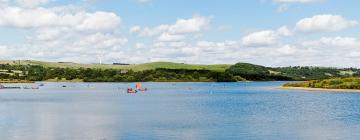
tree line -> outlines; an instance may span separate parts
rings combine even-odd
[[[208,70],[175,69],[165,69],[163,68],[139,71],[112,69],[79,68],[58,68],[46,67],[38,65],[18,65],[0,64],[0,79],[8,79],[36,81],[45,81],[51,79],[59,78],[59,79],[63,78],[67,80],[80,79],[86,82],[148,82],[152,81],[157,82],[232,82],[249,80],[250,81],[281,81],[304,80],[318,80],[339,77],[343,77],[360,76],[360,70],[353,68],[343,69],[315,67],[284,67],[272,68],[246,63],[238,63],[231,66],[223,72],[220,72]]]

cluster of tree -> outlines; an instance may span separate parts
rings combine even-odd
[[[341,68],[313,67],[306,66],[302,67],[301,66],[289,67],[278,67],[274,68],[257,65],[246,63],[239,63],[232,66],[225,71],[231,74],[236,76],[237,75],[242,77],[248,80],[260,81],[277,80],[275,81],[282,80],[294,80],[298,81],[313,80],[319,80],[340,77],[360,77],[360,69],[352,68],[345,68],[339,69]]]
[[[179,82],[212,82],[210,81],[219,82],[233,82],[241,80],[245,80],[243,78],[234,76],[228,73],[222,72],[216,72],[208,70],[198,70],[176,69],[159,69],[139,71],[137,72],[131,70],[127,71],[115,69],[99,69],[81,68],[77,69],[63,68],[49,68],[41,66],[33,65],[0,65],[1,70],[11,71],[15,70],[22,71],[22,75],[8,74],[0,74],[0,79],[16,79],[20,80],[41,81],[58,78],[59,79],[65,78],[66,80],[81,79],[86,82],[135,82],[142,81],[146,82],[149,81],[166,82],[170,81]]]
[[[271,73],[272,68],[268,68],[263,66],[246,63],[237,63],[226,70],[226,73],[228,73],[235,76],[239,76],[244,78],[248,80],[257,81],[290,81],[295,79],[289,76],[276,73]]]
[[[349,69],[328,68],[322,67],[309,67],[307,66],[303,67],[297,66],[295,67],[287,67],[271,68],[274,70],[279,72],[283,75],[285,75],[291,77],[295,80],[318,80],[331,78],[338,77],[345,77],[354,76],[356,75],[352,75],[342,74],[341,71],[360,71],[356,69],[349,70]]]
[[[219,82],[231,82],[248,80],[251,81],[280,81],[303,80],[318,80],[339,77],[343,77],[360,76],[360,70],[355,68],[343,69],[332,68],[312,67],[284,67],[272,68],[246,63],[238,63],[228,68],[225,72],[218,72],[207,70],[172,69],[159,69],[139,71],[135,71],[129,70],[127,71],[115,69],[101,69],[79,68],[78,69],[72,68],[52,68],[35,65],[14,65],[4,64],[0,65],[0,79],[12,79],[36,81],[42,81],[56,78],[60,79],[64,78],[68,80],[81,79],[86,82],[125,82],[148,81],[160,81],[164,82],[168,81],[181,82],[208,82],[212,81]]]

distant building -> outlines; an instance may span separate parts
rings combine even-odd
[[[131,64],[123,63],[113,63],[113,65],[129,65]]]
[[[124,74],[128,73],[128,70],[120,70],[122,71],[119,73]]]
[[[74,62],[59,62],[57,63],[66,64],[70,64]]]

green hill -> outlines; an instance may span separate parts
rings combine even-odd
[[[179,69],[200,70],[208,70],[220,72],[224,72],[225,70],[231,66],[232,65],[225,64],[211,65],[189,64],[176,63],[168,62],[158,62],[139,64],[127,65],[123,65],[101,64],[89,64],[71,63],[61,62],[63,63],[55,62],[34,61],[32,60],[23,60],[19,61],[19,60],[15,61],[7,60],[2,60],[1,59],[0,64],[21,65],[38,65],[46,67],[68,68],[88,68],[109,69],[119,69],[128,70],[139,71],[155,69],[159,68],[174,69]]]
[[[336,68],[318,67],[304,66],[282,67],[269,67],[247,63],[238,63],[233,65],[223,64],[213,65],[193,64],[189,64],[166,62],[157,62],[140,64],[124,65],[100,64],[86,64],[66,62],[49,62],[28,60],[14,61],[6,61],[2,60],[0,64],[9,64],[13,66],[12,68],[4,66],[0,70],[0,74],[7,75],[16,75],[16,72],[20,76],[25,74],[16,67],[17,64],[23,66],[28,65],[37,66],[41,66],[45,68],[68,68],[70,69],[87,68],[103,70],[114,70],[124,72],[123,70],[131,70],[137,72],[141,72],[146,70],[165,69],[170,69],[167,72],[174,70],[188,70],[192,71],[197,70],[207,70],[211,72],[224,72],[224,73],[232,76],[237,77],[237,79],[245,78],[246,80],[255,81],[282,80],[295,80],[299,81],[312,80],[320,80],[332,78],[343,77],[360,77],[360,69],[352,68]]]

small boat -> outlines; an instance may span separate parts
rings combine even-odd
[[[40,86],[44,86],[44,84],[42,83],[40,84],[38,85]]]
[[[24,86],[23,89],[40,89],[39,86],[34,86],[28,87],[30,86]]]
[[[32,86],[31,89],[39,89],[39,86]]]
[[[128,88],[127,91],[128,94],[134,94],[138,92],[136,89]]]
[[[0,89],[21,89],[21,87],[6,87],[0,84]]]
[[[147,91],[147,88],[142,88],[142,84],[141,83],[137,83],[136,86],[136,90],[140,91],[144,92],[142,91]]]
[[[140,91],[147,91],[147,88],[139,88],[141,89],[137,89]]]
[[[68,87],[66,85],[62,85],[63,88]]]

